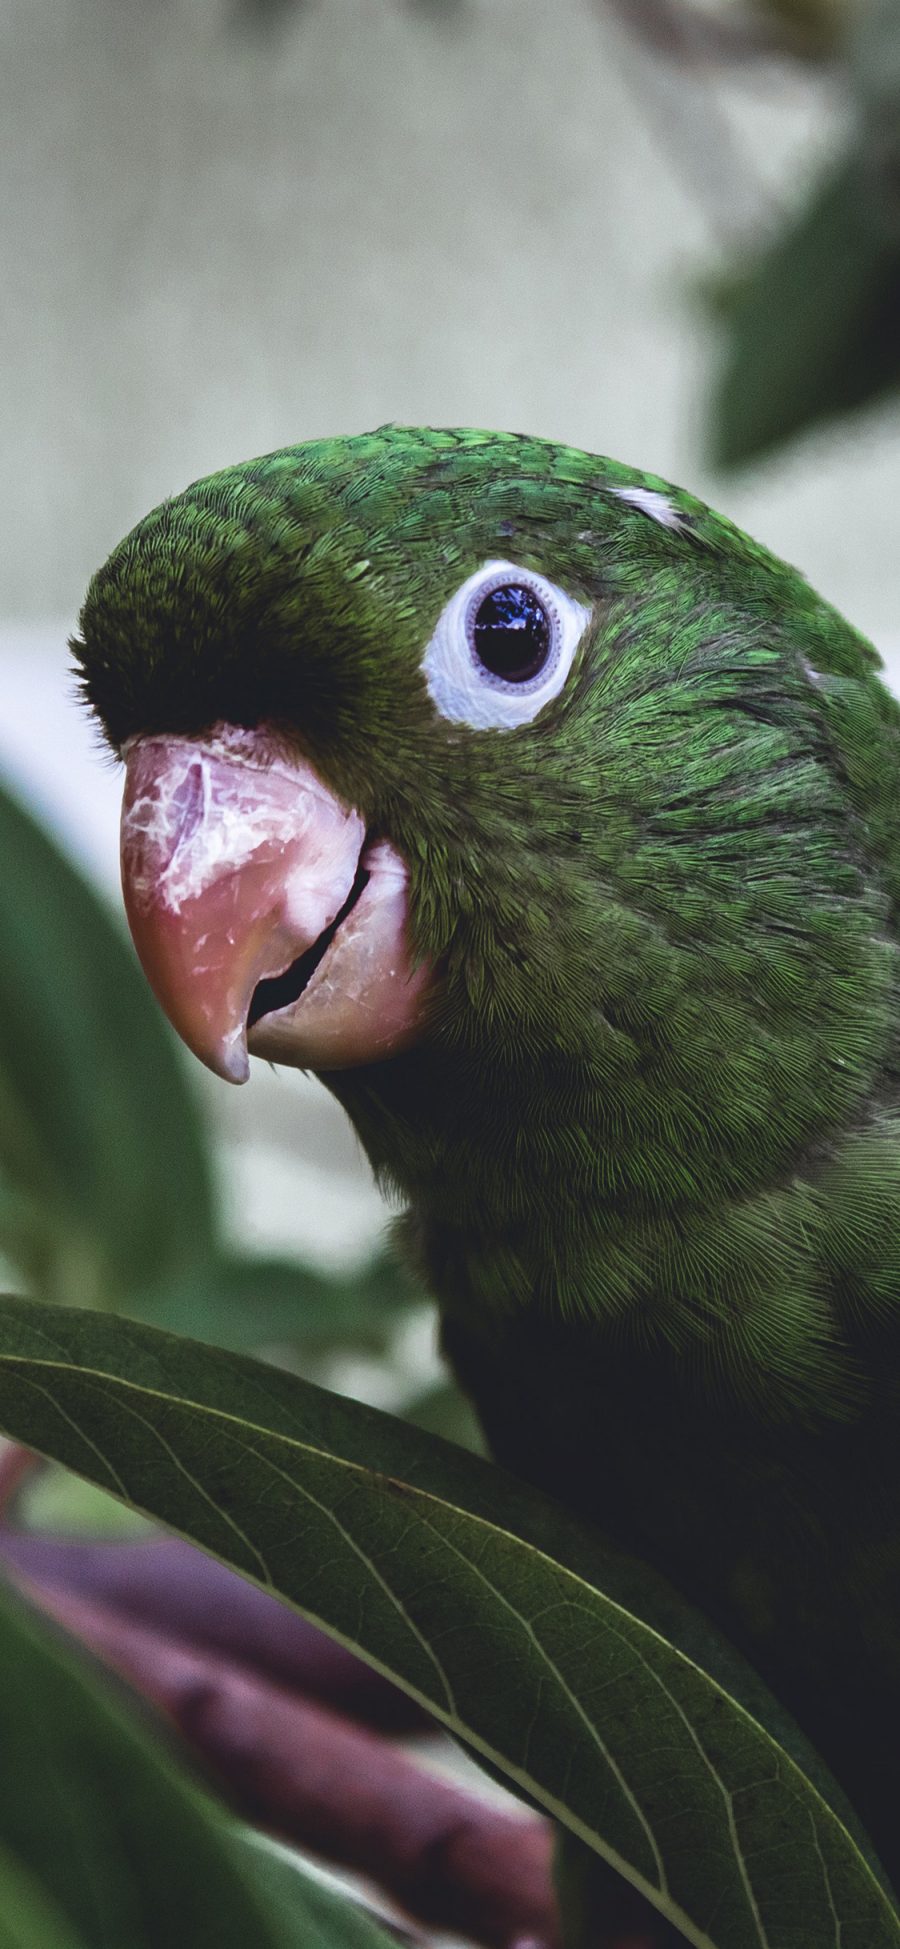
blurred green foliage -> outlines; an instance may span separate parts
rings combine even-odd
[[[215,1248],[215,1220],[206,1147],[170,1036],[148,1009],[145,986],[133,958],[98,901],[32,819],[6,794],[0,801],[0,1248],[32,1288],[53,1299],[78,1295],[83,1303],[103,1305],[210,1260]]]
[[[788,0],[778,0],[779,11],[813,16],[819,39],[814,52],[828,52],[849,108],[850,129],[842,149],[814,179],[799,203],[766,234],[756,250],[733,265],[730,285],[721,296],[722,368],[711,401],[710,440],[714,462],[728,468],[754,460],[817,425],[876,402],[900,385],[900,8],[895,0],[846,0],[842,7],[788,6]]]

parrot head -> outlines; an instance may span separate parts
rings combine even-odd
[[[224,1078],[244,1080],[248,1053],[321,1071],[348,1107],[377,1168],[444,1213],[512,1214],[510,1224],[573,1226],[588,1203],[628,1220],[632,1263],[649,1211],[693,1208],[779,1184],[874,1100],[894,1041],[897,710],[878,682],[876,655],[798,575],[689,495],[607,460],[524,436],[393,428],[292,447],[203,479],[144,518],[91,581],[74,646],[86,697],[125,768],[122,862],[126,905],[138,952],[158,997],[192,1050]]]

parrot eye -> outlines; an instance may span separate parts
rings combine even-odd
[[[562,690],[590,612],[543,576],[508,562],[487,563],[461,586],[444,609],[424,657],[423,669],[432,699],[444,718],[478,728],[512,728],[533,719],[548,701]]]
[[[477,598],[469,624],[475,656],[489,673],[506,682],[518,684],[530,681],[544,669],[553,648],[553,625],[546,607],[534,590],[520,582],[505,582]]]

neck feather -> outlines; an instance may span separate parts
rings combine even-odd
[[[858,1111],[852,1127],[786,1150],[773,1170],[768,1149],[749,1144],[733,1163],[720,1150],[712,1170],[705,1143],[668,1152],[669,1176],[662,1182],[634,1140],[638,1105],[627,1122],[613,1115],[589,1067],[570,1061],[490,1074],[490,1088],[480,1087],[467,1058],[419,1052],[373,1070],[330,1076],[329,1085],[346,1106],[382,1184],[408,1201],[405,1234],[444,1313],[481,1326],[539,1315],[584,1328],[605,1359],[643,1347],[655,1359],[661,1354],[681,1379],[778,1414],[813,1410],[843,1417],[856,1398],[856,1344],[881,1330],[885,1310],[884,1257],[867,1264],[873,1183],[888,1193],[879,1207],[879,1225],[894,1228],[900,1258],[900,1160],[900,1117],[881,1096]],[[651,1105],[643,1104],[643,1125],[652,1127]]]

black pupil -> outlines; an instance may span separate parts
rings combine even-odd
[[[486,669],[509,683],[522,683],[538,675],[547,660],[551,644],[551,624],[545,607],[532,589],[525,584],[509,583],[498,586],[482,597],[474,613],[472,628],[475,652]]]

